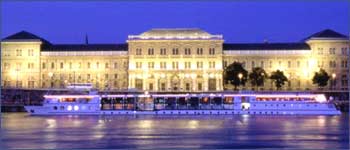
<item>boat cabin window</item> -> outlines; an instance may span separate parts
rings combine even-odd
[[[155,100],[155,104],[164,104],[165,102],[165,101],[164,97],[157,97]]]
[[[209,97],[201,97],[200,99],[200,103],[203,104],[209,104],[210,102]]]
[[[124,99],[120,97],[115,98],[113,100],[115,105],[116,104],[123,104],[124,103]]]
[[[104,104],[110,104],[111,103],[111,99],[104,97],[101,99],[101,103]]]
[[[126,101],[127,104],[134,104],[135,98],[129,97],[128,97]]]
[[[187,104],[186,99],[186,97],[179,97],[178,100],[178,104],[182,105],[186,105]]]
[[[60,106],[60,110],[64,110],[64,106]]]
[[[234,98],[232,97],[225,97],[224,100],[224,104],[233,104]]]
[[[222,98],[220,97],[216,97],[212,98],[212,102],[211,100],[212,104],[220,105],[222,102]]]
[[[242,103],[247,102],[249,102],[249,97],[243,97],[245,96],[241,97],[241,101]]]

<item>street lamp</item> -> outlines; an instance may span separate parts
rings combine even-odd
[[[240,82],[238,83],[241,84],[241,80],[243,76],[243,74],[241,73],[239,73],[238,76]]]
[[[65,86],[67,86],[68,81],[66,80],[64,80]]]
[[[51,88],[53,88],[53,84],[52,80],[53,74],[52,72],[49,72],[48,75],[50,78],[50,84]]]
[[[19,69],[15,69],[15,70],[11,72],[11,76],[14,77],[15,75],[16,79],[16,88],[18,88],[18,75]]]
[[[335,82],[336,74],[334,72],[332,75],[332,89],[335,89]]]

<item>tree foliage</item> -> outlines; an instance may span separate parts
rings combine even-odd
[[[284,75],[283,71],[278,70],[273,72],[272,71],[270,78],[275,84],[275,85],[278,91],[279,90],[281,89],[281,88],[285,83],[286,82],[288,81],[287,77]]]
[[[248,78],[248,71],[246,71],[243,67],[241,63],[237,62],[233,62],[233,63],[229,65],[229,66],[225,68],[224,73],[224,80],[226,84],[232,84],[235,88],[236,91],[237,87],[237,86],[244,85],[245,85],[246,82]],[[239,76],[241,73],[242,77],[240,79]]]
[[[252,85],[252,86],[256,86],[259,87],[264,85],[264,82],[267,77],[268,76],[266,72],[263,68],[259,67],[255,67],[257,68],[253,68],[252,72],[249,73],[249,79]]]
[[[330,77],[327,72],[323,69],[321,69],[317,72],[315,72],[315,73],[312,80],[313,84],[317,84],[319,88],[320,87],[324,87],[327,86],[328,82],[330,78]]]

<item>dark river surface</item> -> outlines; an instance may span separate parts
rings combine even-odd
[[[211,149],[237,149],[272,148],[279,149],[283,148],[302,149],[310,148],[313,149],[325,149],[329,150],[338,149],[349,149],[349,115],[345,114],[337,116],[270,116],[258,115],[254,116],[242,115],[218,115],[204,116],[200,115],[176,116],[155,116],[157,115],[122,116],[30,116],[25,113],[3,113],[1,123],[2,149],[9,148],[52,149],[111,148],[115,149],[119,148],[128,149],[151,149],[168,148],[177,149],[181,148],[194,149],[204,148]]]

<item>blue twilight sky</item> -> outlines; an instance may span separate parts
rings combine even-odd
[[[152,28],[200,28],[212,34],[223,34],[225,42],[263,42],[265,38],[272,42],[294,42],[299,41],[313,33],[328,28],[332,29],[343,34],[349,35],[349,2],[344,1],[299,1],[293,2],[265,1],[261,2],[257,1],[250,2],[244,1],[230,1],[210,2],[206,1],[194,2],[179,1],[153,2],[146,2],[134,1],[130,2],[122,1],[105,1],[99,2],[95,1],[75,2],[66,1],[62,2],[55,1],[51,2],[40,1],[36,2],[3,2],[1,6],[1,18],[2,38],[22,30],[28,31],[38,35],[48,40],[53,43],[83,43],[85,38],[85,34],[88,34],[90,43],[124,43],[128,35],[133,34],[139,34]]]

